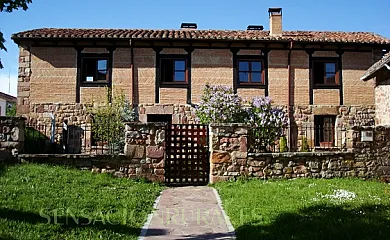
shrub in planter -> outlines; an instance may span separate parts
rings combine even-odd
[[[279,148],[280,152],[287,152],[288,150],[287,144],[287,140],[285,136],[281,136],[283,137],[280,137],[279,144],[280,145]]]
[[[300,152],[309,152],[309,145],[306,137],[303,137],[302,139],[302,143],[301,147]]]

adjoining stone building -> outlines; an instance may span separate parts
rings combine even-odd
[[[377,34],[364,32],[290,31],[282,31],[282,9],[269,9],[270,27],[269,31],[263,30],[263,26],[248,26],[247,30],[198,30],[196,24],[182,24],[181,29],[174,30],[118,29],[56,29],[50,28],[36,29],[13,34],[12,39],[20,46],[17,114],[30,120],[45,121],[49,118],[49,113],[54,113],[59,123],[65,118],[75,123],[82,124],[87,121],[85,104],[105,94],[106,87],[113,88],[113,94],[123,92],[139,113],[139,121],[143,122],[166,121],[174,123],[196,123],[193,106],[199,102],[205,84],[230,86],[242,97],[249,100],[254,96],[270,96],[276,105],[283,106],[289,114],[291,124],[299,126],[337,126],[372,125],[375,113],[374,100],[374,83],[358,80],[370,66],[381,58],[384,50],[390,50],[390,40]]]
[[[376,116],[375,121],[377,125],[390,125],[390,53],[388,53],[380,60],[373,65],[367,71],[361,78],[362,80],[366,81],[375,78],[375,96],[376,112]]]

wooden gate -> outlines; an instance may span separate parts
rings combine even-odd
[[[209,181],[209,171],[210,167],[209,164],[208,141],[208,126],[192,124],[168,124],[166,134],[166,149],[165,172],[165,183],[168,185],[206,185]]]

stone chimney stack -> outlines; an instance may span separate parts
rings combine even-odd
[[[270,36],[282,36],[282,8],[269,8],[268,13],[269,11],[270,27]]]

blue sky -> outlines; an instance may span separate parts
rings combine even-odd
[[[176,0],[151,0],[147,1],[119,0],[34,0],[27,11],[20,10],[12,13],[0,13],[0,29],[5,35],[8,52],[0,51],[0,57],[5,68],[0,71],[0,91],[8,93],[8,78],[10,74],[11,84],[11,94],[16,95],[18,56],[18,48],[10,38],[11,34],[30,29],[47,27],[82,28],[138,28],[161,29],[178,29],[181,22],[197,22],[199,29],[246,29],[246,25],[253,24],[264,25],[265,29],[269,30],[268,7],[283,7],[283,30],[317,30],[340,31],[359,31],[374,32],[383,36],[390,38],[390,26],[388,14],[390,7],[390,0],[372,0],[368,1],[356,0],[329,0],[325,1],[309,0],[223,0],[198,0],[194,1]]]

